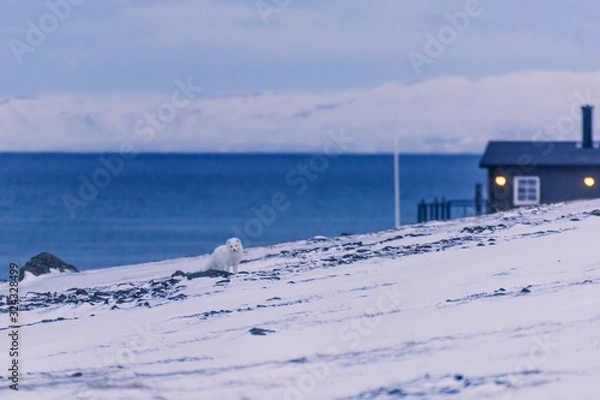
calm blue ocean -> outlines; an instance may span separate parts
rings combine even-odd
[[[335,236],[344,233],[361,233],[392,228],[394,223],[393,157],[389,155],[347,155],[331,158],[308,155],[139,155],[128,162],[111,155],[71,154],[0,154],[0,265],[7,266],[12,260],[20,265],[39,252],[47,251],[82,269],[98,268],[197,255],[209,252],[232,236],[240,236],[245,246],[270,244],[320,235]],[[455,199],[473,199],[475,182],[485,183],[485,172],[478,168],[479,155],[402,155],[400,159],[402,224],[416,223],[418,202],[423,198],[431,201],[435,196]]]

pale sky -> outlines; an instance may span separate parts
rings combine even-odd
[[[600,104],[600,28],[597,2],[490,0],[433,1],[351,0],[49,0],[45,1],[3,1],[0,10],[0,151],[117,151],[126,143],[141,151],[211,152],[216,151],[320,151],[331,132],[342,132],[351,139],[350,152],[389,152],[397,136],[402,152],[480,153],[490,139],[580,139],[579,104]]]

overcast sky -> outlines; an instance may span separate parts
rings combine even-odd
[[[3,1],[0,7],[0,151],[116,151],[126,143],[141,151],[320,151],[331,133],[343,131],[353,152],[388,152],[397,136],[402,152],[481,152],[489,139],[580,139],[579,104],[600,104],[600,30],[597,1],[517,0],[422,1],[380,0],[50,0],[46,1]]]

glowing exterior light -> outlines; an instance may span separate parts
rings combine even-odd
[[[506,178],[503,176],[497,176],[495,179],[495,183],[499,186],[504,186],[507,182]]]
[[[595,179],[592,177],[588,177],[584,178],[584,184],[589,187],[591,187],[595,185]]]

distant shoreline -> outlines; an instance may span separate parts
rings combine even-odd
[[[139,152],[137,156],[311,156],[317,152],[304,151],[302,152]],[[47,155],[90,156],[119,154],[119,151],[109,151],[50,151],[0,151],[0,156],[11,155],[38,155],[43,156]],[[459,157],[470,156],[481,156],[483,153],[414,153],[399,153],[400,156],[446,156],[450,157],[455,156]],[[349,157],[363,156],[367,157],[388,156],[393,156],[393,153],[384,152],[370,153],[348,153],[339,154],[339,157]]]

